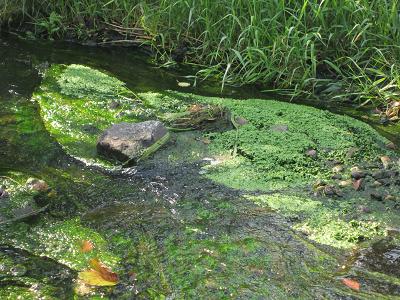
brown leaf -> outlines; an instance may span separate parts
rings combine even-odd
[[[353,181],[353,187],[356,191],[360,190],[362,182],[362,179],[358,179],[358,180]]]
[[[98,286],[112,286],[116,285],[118,281],[109,281],[103,278],[102,274],[101,273],[96,271],[96,270],[91,269],[89,270],[83,271],[79,273],[78,277],[85,283],[89,285]]]
[[[341,280],[343,284],[352,289],[358,291],[360,290],[360,283],[357,281],[352,279],[346,278],[344,278]]]
[[[189,107],[189,111],[192,113],[195,113],[200,111],[203,110],[203,106],[198,104],[194,104]]]
[[[82,253],[86,253],[92,251],[94,248],[94,246],[92,242],[88,240],[83,240],[85,241],[82,241],[81,245],[81,249],[80,249]]]
[[[104,280],[112,282],[118,282],[118,275],[110,270],[109,268],[105,266],[96,258],[92,259],[91,259],[89,263],[94,270],[101,274],[101,276]]]
[[[390,157],[386,156],[382,156],[380,159],[385,169],[387,169],[389,166],[391,161]]]

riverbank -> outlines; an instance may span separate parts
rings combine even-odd
[[[151,47],[158,62],[167,66],[182,62],[198,65],[200,69],[196,75],[205,78],[215,78],[223,85],[257,84],[261,89],[273,89],[292,97],[316,97],[324,99],[379,106],[384,110],[398,98],[400,66],[398,62],[400,35],[398,30],[399,18],[398,12],[399,4],[398,0],[388,1],[314,1],[220,1],[216,3],[208,1],[137,1],[111,0],[77,2],[73,1],[6,1],[0,7],[0,19],[11,30],[22,29],[27,37],[77,40],[95,45],[124,44]],[[399,117],[390,112],[388,118]]]

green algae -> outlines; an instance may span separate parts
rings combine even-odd
[[[47,221],[44,219],[34,226],[30,226],[24,223],[17,224],[12,228],[4,228],[0,241],[5,244],[10,245],[16,248],[23,249],[37,255],[50,258],[69,267],[74,270],[81,271],[89,267],[89,260],[96,257],[110,267],[116,267],[120,259],[112,254],[108,249],[108,243],[100,234],[88,228],[81,225],[79,219],[73,219],[65,221]],[[94,246],[94,250],[86,253],[81,251],[82,241],[91,241]]]
[[[101,132],[113,124],[123,122],[137,122],[141,109],[137,110],[137,101],[133,100],[134,95],[130,92],[118,81],[112,77],[86,67],[73,65],[68,66],[56,65],[47,71],[43,82],[32,98],[40,104],[42,116],[47,129],[51,134],[66,151],[67,153],[88,163],[110,166],[110,163],[97,156],[96,147],[97,139]],[[111,86],[97,89],[96,80],[110,82]],[[118,101],[118,109],[109,109],[110,102],[109,98]],[[75,85],[70,83],[82,80],[82,84]]]
[[[81,65],[77,65],[73,64],[68,66],[59,77],[57,80],[58,86],[59,84],[61,94],[74,98],[90,100],[120,100],[127,96],[132,96],[132,93],[126,88],[124,83],[113,77],[94,69]]]
[[[310,239],[322,244],[328,245],[339,248],[351,248],[362,242],[386,236],[386,228],[395,224],[400,224],[400,218],[395,210],[391,209],[390,204],[375,202],[359,197],[350,197],[344,201],[344,200],[311,197],[303,194],[293,194],[275,193],[275,194],[255,196],[247,196],[248,199],[262,206],[267,206],[276,210],[288,218],[295,222],[293,228],[306,234]],[[360,205],[367,205],[371,211],[369,214],[360,213],[359,209]]]
[[[9,172],[2,175],[0,174],[0,186],[5,190],[8,195],[0,199],[0,226],[8,223],[26,218],[40,213],[44,207],[39,205],[37,200],[38,192],[28,189],[25,185],[25,183],[27,176],[24,174],[16,172]]]
[[[34,98],[39,102],[46,127],[67,152],[86,161],[97,162],[98,158],[94,152],[97,131],[123,119],[132,122],[157,117],[161,119],[171,113],[185,113],[193,103],[223,105],[230,110],[233,118],[238,117],[246,119],[248,123],[236,128],[229,127],[216,131],[175,132],[168,147],[157,152],[152,161],[173,164],[198,161],[210,156],[216,162],[203,168],[205,177],[231,188],[253,191],[290,188],[307,185],[317,178],[326,178],[330,175],[331,161],[336,160],[351,165],[375,159],[381,155],[390,153],[382,147],[388,142],[364,123],[308,107],[266,100],[239,100],[203,97],[173,92],[141,93],[133,100],[121,99],[123,105],[115,110],[109,109],[108,104],[117,93],[112,98],[107,91],[95,101],[96,94],[103,91],[91,91],[93,99],[87,99],[80,95],[62,93],[59,81],[51,85],[51,71],[55,78],[65,70],[66,66],[53,66]],[[277,254],[285,248],[271,246],[275,241],[267,241],[254,237],[210,236],[205,236],[208,227],[212,227],[222,220],[226,220],[228,215],[221,215],[202,205],[190,207],[193,223],[186,226],[182,234],[169,236],[160,247],[162,238],[158,234],[148,235],[136,230],[132,234],[138,236],[132,239],[117,237],[110,239],[107,248],[114,256],[123,257],[126,272],[132,270],[137,273],[138,285],[143,288],[142,297],[161,298],[172,293],[179,298],[194,298],[199,295],[209,298],[251,297],[268,295],[283,298],[293,294],[302,299],[313,298],[309,293],[310,282],[320,283],[322,274],[328,269],[334,269],[334,260],[322,252],[311,259],[318,262],[297,262],[297,256],[290,260],[288,256],[299,254],[295,251],[281,257]],[[304,192],[294,196],[283,193],[247,198],[265,207],[272,207],[288,219],[294,220],[293,229],[307,233],[309,238],[323,244],[346,249],[355,245],[360,241],[382,236],[386,225],[397,221],[391,213],[385,218],[384,207],[372,207],[374,213],[370,216],[359,216],[354,213],[356,204],[365,203],[365,199],[343,199],[339,205],[327,199],[315,199]],[[310,149],[317,149],[318,159],[310,158],[304,153]],[[288,131],[274,131],[277,125],[287,125]],[[229,202],[223,203],[230,212],[234,205]],[[299,287],[299,280],[305,291],[293,292]],[[105,237],[115,233],[99,230]],[[348,151],[357,148],[354,156],[349,156]],[[127,218],[126,223],[138,222]],[[57,260],[66,258],[54,256]],[[81,139],[82,133],[88,137]]]
[[[382,155],[391,153],[383,147],[388,141],[380,135],[367,124],[346,116],[342,116],[307,106],[269,100],[250,99],[246,100],[236,100],[225,98],[214,98],[174,92],[162,93],[141,93],[137,95],[160,113],[186,110],[193,103],[211,104],[225,106],[231,113],[233,119],[238,117],[246,119],[246,124],[235,129],[218,132],[208,132],[207,137],[211,140],[210,149],[213,154],[224,156],[224,162],[208,169],[209,173],[208,177],[216,181],[232,187],[252,190],[261,189],[282,188],[295,185],[303,185],[316,178],[326,178],[333,161],[339,161],[346,164],[355,164],[361,162],[375,160]],[[310,157],[305,153],[311,149],[317,150],[317,159]],[[276,130],[276,126],[284,126],[288,129]]]

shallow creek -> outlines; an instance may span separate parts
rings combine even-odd
[[[170,165],[161,160],[151,160],[142,166],[117,174],[88,167],[68,156],[48,133],[42,123],[37,104],[29,101],[33,90],[39,85],[43,68],[52,63],[78,63],[109,71],[127,84],[134,91],[178,90],[177,81],[191,81],[183,76],[191,72],[183,69],[167,70],[154,67],[147,56],[131,49],[86,47],[68,43],[25,41],[0,36],[0,176],[9,172],[20,172],[44,179],[57,191],[57,200],[49,212],[27,220],[24,224],[28,226],[45,226],[56,221],[65,221],[79,217],[80,224],[102,235],[109,243],[110,250],[121,258],[117,271],[121,279],[117,286],[80,291],[82,299],[99,296],[115,299],[384,299],[400,299],[400,249],[389,241],[379,241],[371,247],[356,249],[354,253],[314,243],[291,228],[291,221],[270,209],[256,205],[245,198],[243,192],[223,186],[199,175],[203,161],[189,161]],[[29,287],[33,282],[37,289],[48,285],[40,292],[52,299],[72,299],[76,285],[76,271],[55,260],[0,243],[0,259],[11,262],[9,271],[5,263],[0,271],[0,288],[6,286]],[[223,95],[218,94],[219,87],[200,82],[198,87],[183,90],[205,95],[228,96],[234,98],[261,98],[266,96],[250,88],[226,88]],[[376,124],[375,129],[399,145],[399,127],[380,127]],[[341,279],[350,275],[360,282],[363,288],[359,293],[342,284]],[[344,107],[341,112],[361,118],[362,113]],[[13,230],[10,225],[2,229],[2,233]],[[320,107],[330,107],[319,103],[307,103]],[[19,279],[23,277],[30,278],[30,282]]]

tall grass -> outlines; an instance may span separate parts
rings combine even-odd
[[[60,37],[71,30],[84,39],[90,32],[104,29],[104,24],[117,24],[124,28],[139,29],[148,36],[143,41],[156,49],[160,59],[169,59],[174,53],[188,49],[185,55],[185,61],[203,66],[200,76],[219,78],[223,84],[258,84],[262,87],[276,89],[294,96],[320,96],[330,99],[380,103],[387,103],[399,98],[400,72],[400,0],[171,0],[14,0],[0,0],[0,11],[11,2],[19,5],[26,21],[34,22],[39,27],[57,16],[52,34]]]

